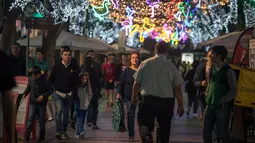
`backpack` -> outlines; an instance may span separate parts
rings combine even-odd
[[[227,73],[229,69],[233,69],[227,64],[225,64],[224,67],[221,68],[224,68],[225,74],[226,72],[226,76],[227,78]],[[209,72],[208,79],[208,81],[209,83],[212,75],[213,68],[216,66],[212,66]],[[230,88],[228,82],[227,81],[223,83],[226,88],[230,90]]]

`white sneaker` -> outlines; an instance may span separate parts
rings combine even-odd
[[[85,134],[83,133],[85,132],[81,132],[79,136],[79,138],[83,139]]]
[[[79,134],[75,134],[75,138],[79,139]]]
[[[198,117],[198,114],[194,114],[191,116],[195,117]]]

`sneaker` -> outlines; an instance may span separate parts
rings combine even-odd
[[[87,123],[87,127],[91,127],[92,125],[92,123]]]
[[[134,137],[129,137],[129,142],[134,142]]]
[[[83,139],[85,134],[83,133],[85,132],[81,132],[79,136],[80,139]]]
[[[96,125],[95,125],[91,128],[94,129],[101,129]]]
[[[60,133],[56,133],[56,137],[55,135],[56,139],[61,140],[61,134]]]
[[[53,121],[53,118],[48,118],[48,121]]]
[[[45,139],[45,137],[39,137],[37,140],[37,142],[43,142]]]
[[[79,139],[80,134],[79,136],[79,134],[75,134],[75,138]]]
[[[198,117],[198,114],[195,113],[191,116],[195,117]]]
[[[65,132],[61,134],[61,139],[64,140],[69,138],[67,134]]]

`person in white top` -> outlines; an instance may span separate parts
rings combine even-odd
[[[135,82],[133,88],[132,103],[137,105],[138,99],[139,90],[142,96],[142,100],[139,104],[139,110],[137,116],[140,136],[142,140],[142,143],[152,143],[153,140],[151,132],[153,131],[155,118],[156,118],[159,125],[157,132],[157,143],[168,143],[169,141],[171,126],[171,120],[174,113],[173,109],[174,109],[175,96],[178,102],[178,107],[177,112],[180,117],[182,116],[184,112],[182,92],[181,91],[181,84],[184,82],[178,70],[174,64],[166,58],[169,48],[166,42],[161,41],[157,43],[155,48],[156,54],[155,56],[146,60],[142,62],[134,76]]]
[[[81,73],[80,76],[81,80],[81,84],[79,88],[78,89],[78,101],[76,101],[75,105],[77,121],[76,122],[76,137],[79,138],[84,138],[84,127],[85,119],[87,111],[88,108],[93,94],[92,95],[92,91],[89,78],[89,74],[87,73]]]

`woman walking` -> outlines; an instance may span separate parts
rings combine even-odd
[[[121,99],[126,105],[128,112],[128,127],[129,141],[132,142],[134,141],[134,133],[135,115],[136,105],[135,105],[131,103],[132,93],[132,87],[134,83],[134,79],[133,76],[134,74],[137,70],[139,66],[139,61],[140,57],[138,53],[135,52],[130,55],[129,61],[129,65],[122,73],[120,77],[118,94],[117,95],[117,99]]]

